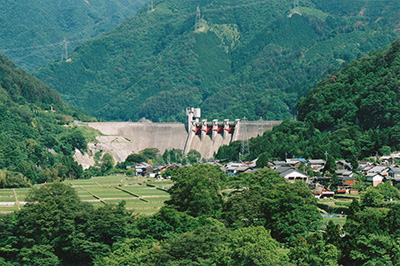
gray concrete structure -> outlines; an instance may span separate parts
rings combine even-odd
[[[260,134],[260,128],[267,130],[271,130],[274,126],[279,125],[282,121],[247,121],[244,126],[240,120],[230,121],[226,119],[222,122],[215,120],[209,122],[206,120],[199,121],[200,115],[200,109],[196,108],[187,108],[188,120],[188,124],[180,123],[153,123],[149,121],[139,122],[108,122],[88,123],[88,126],[100,131],[102,135],[97,137],[97,143],[89,143],[89,152],[93,157],[96,152],[102,151],[110,153],[114,158],[116,162],[123,162],[129,154],[136,153],[146,148],[158,148],[162,154],[165,150],[180,149],[185,155],[191,150],[197,150],[202,157],[207,159],[212,157],[222,145],[229,145],[232,141],[243,140],[243,136],[247,135],[250,138],[255,137]],[[247,134],[240,131],[247,128]]]
[[[102,133],[102,136],[95,137],[99,143],[92,143],[89,147],[92,151],[93,155],[100,150],[108,152],[113,156],[116,162],[121,162],[125,160],[127,156],[133,153],[136,153],[146,148],[158,148],[162,154],[165,150],[178,149],[184,150],[187,134],[185,124],[181,123],[153,123],[149,122],[143,123],[138,122],[134,123],[130,122],[101,122],[97,123],[88,123],[88,126],[98,130]]]

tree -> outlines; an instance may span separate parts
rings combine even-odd
[[[38,249],[41,244],[52,247],[46,250],[53,250],[58,257],[64,257],[68,254],[73,257],[71,249],[73,239],[71,239],[76,229],[75,219],[78,215],[81,203],[74,189],[67,185],[62,183],[52,183],[50,184],[45,184],[38,188],[33,188],[29,193],[26,199],[26,204],[17,215],[17,220],[15,228],[15,233],[19,240],[17,248],[31,248],[35,245],[39,245],[37,250],[43,250],[43,248]]]
[[[390,182],[386,182],[384,183],[380,183],[376,188],[382,195],[386,201],[392,200],[396,200],[400,198],[400,191],[396,187],[392,186]]]
[[[221,223],[217,223],[214,225],[210,225],[201,227],[192,232],[183,233],[174,238],[172,238],[168,241],[161,244],[161,249],[153,249],[151,253],[157,252],[156,260],[151,261],[153,265],[212,265],[218,263],[225,265],[224,261],[230,258],[225,258],[226,252],[225,244],[228,240],[229,234],[230,232]],[[149,256],[150,259],[153,256]]]
[[[61,264],[59,259],[53,252],[53,247],[50,245],[35,245],[29,248],[22,248],[20,252],[20,259],[23,263],[27,265],[38,266],[56,266]]]
[[[331,220],[330,220],[327,225],[326,231],[325,231],[324,235],[324,239],[326,243],[331,244],[337,247],[341,246],[340,245],[341,238],[340,237],[340,225],[336,224]]]
[[[33,188],[29,193],[26,199],[27,203],[16,214],[15,226],[13,226],[13,236],[16,240],[11,242],[11,246],[19,251],[20,260],[32,261],[37,258],[38,260],[51,261],[56,257],[67,264],[78,261],[83,264],[90,264],[97,257],[103,257],[108,255],[114,243],[132,235],[133,221],[131,213],[124,208],[126,203],[122,202],[118,205],[108,205],[96,209],[88,203],[82,203],[73,188],[63,183],[47,183],[38,188]]]
[[[325,165],[323,171],[325,173],[327,172],[334,173],[337,168],[336,162],[334,158],[332,157],[334,156],[328,155],[328,157]]]
[[[143,162],[147,162],[148,158],[145,156],[141,154],[137,154],[133,153],[128,156],[125,161],[125,166],[131,165]]]
[[[137,221],[136,226],[138,229],[138,235],[142,238],[149,238],[151,237],[157,240],[163,240],[177,235],[186,232],[192,231],[199,227],[207,224],[211,224],[211,221],[207,219],[203,219],[195,218],[191,216],[186,213],[177,211],[177,210],[166,207],[163,207],[159,212],[152,216],[148,216],[142,217]]]
[[[153,160],[153,161],[159,157],[159,153],[160,153],[159,149],[155,148],[146,148],[146,149],[139,151],[139,155],[141,155],[149,159],[149,160]]]
[[[367,189],[366,193],[365,193],[361,195],[362,203],[363,206],[372,207],[382,207],[384,203],[384,197],[380,192],[380,190],[375,187],[371,187]]]
[[[159,245],[155,240],[151,239],[129,238],[124,239],[124,240],[117,242],[113,245],[113,249],[110,255],[100,257],[96,257],[94,261],[94,266],[124,265],[137,265],[144,264],[145,262],[150,260],[150,252],[154,246]]]
[[[113,169],[114,165],[114,159],[111,154],[107,153],[106,153],[103,155],[101,167],[101,172],[103,175],[107,173]]]
[[[198,151],[194,150],[190,150],[187,155],[187,158],[191,164],[194,164],[200,162],[201,156],[201,155]]]
[[[352,263],[356,265],[362,265],[368,261],[374,260],[374,257],[379,260],[381,258],[387,261],[387,256],[384,254],[392,254],[394,246],[394,242],[388,235],[390,228],[387,223],[392,220],[387,218],[389,210],[385,208],[364,207],[364,209],[355,213],[354,217],[347,219],[345,224],[343,227],[343,231],[345,236],[342,240],[342,257],[341,262]],[[384,265],[391,265],[389,264],[381,264]]]
[[[83,175],[83,169],[81,165],[80,165],[76,162],[75,161],[72,156],[63,156],[61,160],[61,163],[57,166],[59,174],[61,181],[67,179],[78,179],[82,177]]]
[[[339,266],[338,262],[340,255],[340,250],[334,245],[326,243],[323,240],[321,235],[317,234],[312,234],[305,238],[301,237],[296,240],[293,246],[290,250],[288,255],[290,259],[290,261],[296,265],[313,266],[323,265],[332,266]]]
[[[216,217],[219,215],[222,208],[222,196],[221,191],[227,176],[217,167],[207,164],[202,164],[189,167],[182,167],[174,171],[174,172],[171,178],[174,182],[174,184],[169,190],[171,197],[171,199],[165,203],[179,211],[186,212],[194,217],[203,215],[207,216]]]
[[[263,198],[262,189],[254,188],[246,188],[245,190],[237,193],[232,194],[225,203],[223,210],[222,217],[229,227],[234,228],[239,228],[248,226],[252,226],[265,225],[265,222],[263,218]]]
[[[32,186],[31,182],[24,177],[21,173],[8,171],[7,169],[1,170],[0,168],[0,188],[11,188],[26,187],[30,187]]]
[[[279,173],[270,169],[263,169],[256,173],[248,173],[241,175],[235,180],[232,187],[243,189],[231,194],[224,206],[223,217],[229,226],[236,227],[254,225],[262,225],[271,230],[271,235],[279,241],[284,242],[293,241],[300,235],[306,234],[309,230],[317,228],[319,222],[322,218],[316,206],[316,200],[309,189],[301,182],[292,184],[287,182]]]
[[[266,153],[262,153],[258,158],[258,159],[256,163],[257,168],[262,168],[268,166],[269,158],[268,159],[268,154]]]
[[[301,183],[288,183],[284,184],[278,184],[271,190],[267,191],[264,197],[266,198],[263,204],[263,218],[266,220],[265,227],[272,230],[272,236],[279,241],[284,242],[288,242],[292,241],[301,235],[307,234],[311,230],[315,230],[318,226],[322,218],[317,208],[315,199],[311,192],[305,184]]]
[[[276,240],[271,237],[270,231],[261,226],[255,227],[251,226],[238,229],[231,233],[227,245],[227,254],[224,258],[230,258],[229,262],[225,263],[228,265],[273,265],[285,259],[279,255],[277,251],[279,244]]]
[[[359,201],[357,199],[353,199],[352,202],[349,207],[348,212],[348,216],[347,214],[346,219],[354,219],[357,212],[358,212],[362,209],[360,209]]]

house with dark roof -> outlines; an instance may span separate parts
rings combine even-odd
[[[367,175],[369,173],[377,173],[383,176],[388,176],[388,173],[390,169],[390,167],[386,165],[377,165],[379,166],[375,166],[367,171]]]
[[[344,160],[337,160],[336,163],[337,169],[344,169],[351,170],[353,169],[352,165],[348,162],[347,162]]]
[[[308,166],[316,170],[323,169],[325,165],[325,161],[321,159],[310,159],[307,163]]]
[[[305,163],[305,159],[301,158],[293,158],[291,159],[286,159],[286,163],[290,166],[294,168],[299,168],[300,166],[301,165]]]
[[[256,161],[251,161],[253,162],[231,162],[221,168],[224,171],[229,175],[237,175],[241,173],[246,172],[253,170],[256,166]]]
[[[344,187],[351,187],[355,183],[357,179],[353,172],[345,169],[339,169],[335,171],[336,174],[340,185]]]
[[[396,166],[394,167],[390,167],[390,170],[388,172],[387,180],[391,182],[392,184],[392,185],[400,183],[400,167]]]

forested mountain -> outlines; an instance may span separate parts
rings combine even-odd
[[[320,82],[317,88],[310,90],[307,96],[301,99],[297,106],[299,113],[299,120],[311,122],[320,130],[331,130],[336,128],[343,124],[355,126],[365,130],[372,129],[383,129],[398,126],[400,122],[400,90],[399,86],[400,82],[400,39],[391,44],[389,49],[373,53],[369,53],[348,65],[338,72],[332,74]]]
[[[29,186],[30,184],[63,179],[67,177],[81,177],[83,169],[75,163],[71,155],[75,148],[86,150],[86,142],[82,132],[71,125],[74,116],[78,118],[78,112],[63,103],[59,94],[48,86],[23,70],[15,68],[14,64],[4,56],[0,55],[0,175],[0,188],[9,187]]]
[[[209,118],[236,118],[245,116],[249,119],[257,119],[261,116],[270,119],[281,119],[292,117],[294,104],[324,76],[372,50],[389,45],[397,36],[399,5],[394,1],[350,1],[310,0],[300,1],[300,15],[293,11],[293,0],[274,0],[270,1],[208,0],[196,1],[156,0],[152,11],[148,11],[147,7],[142,8],[136,16],[124,23],[115,30],[80,46],[71,55],[72,62],[55,62],[39,70],[35,75],[59,91],[65,100],[87,110],[91,114],[109,119],[134,120],[145,117],[154,121],[184,120],[184,107],[197,105],[203,109],[203,115]],[[199,5],[199,13],[195,10]]]
[[[333,73],[319,82],[318,86],[308,92],[306,97],[302,97],[296,107],[298,111],[298,121],[286,121],[271,131],[250,141],[250,152],[248,159],[253,159],[261,155],[262,161],[265,163],[272,159],[282,159],[286,157],[325,158],[325,152],[337,159],[342,158],[352,162],[355,167],[358,160],[375,155],[387,155],[400,149],[400,80],[399,76],[400,52],[400,40],[396,40],[388,49],[367,54],[345,66],[342,70]],[[220,159],[226,159],[237,160],[240,148],[240,143],[233,143],[232,145],[223,147],[216,156]]]
[[[74,47],[83,42],[98,35],[113,29],[119,24],[125,20],[133,16],[136,12],[143,4],[146,0],[37,0],[33,1],[29,0],[9,0],[0,2],[0,52],[6,55],[20,67],[31,72],[44,65],[61,57],[63,46],[60,45],[64,38],[68,41],[68,50],[72,51]]]

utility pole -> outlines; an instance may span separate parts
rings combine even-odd
[[[198,6],[197,5],[196,18],[195,25],[195,29],[196,31],[201,29],[202,28],[201,15],[200,7]]]
[[[245,155],[249,154],[249,147],[247,127],[247,120],[245,116],[243,119],[243,123],[241,123],[240,129],[242,132],[242,139],[241,150],[239,156],[239,160],[242,160],[242,157]]]

